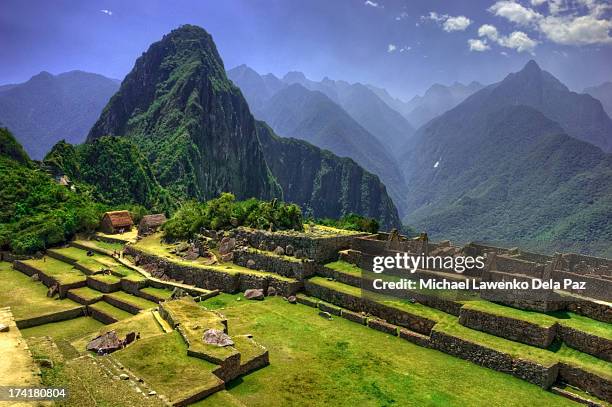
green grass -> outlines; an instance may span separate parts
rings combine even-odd
[[[34,259],[22,261],[26,264],[35,268],[54,278],[62,284],[69,284],[86,280],[85,275],[71,265],[45,255],[44,259]]]
[[[155,308],[159,305],[158,304],[150,301],[143,298],[132,295],[122,291],[118,291],[110,294],[104,294],[107,296],[118,300],[135,306],[142,310],[146,309]]]
[[[107,242],[99,240],[92,240],[91,243],[92,244],[102,249],[112,251],[119,251],[123,250],[124,246],[123,244],[119,243],[115,243]]]
[[[281,406],[294,405],[323,406],[479,406],[574,405],[570,401],[547,392],[536,386],[508,375],[490,370],[431,349],[420,347],[406,341],[340,318],[329,321],[318,316],[316,310],[300,304],[289,304],[280,298],[270,297],[261,302],[235,301],[240,296],[221,294],[202,303],[205,307],[212,308],[221,303],[225,304],[222,312],[228,319],[230,335],[252,333],[255,340],[269,350],[271,365],[249,374],[228,385],[229,394],[247,406]]]
[[[559,324],[580,331],[593,335],[612,340],[612,324],[594,320],[590,318],[569,312],[553,312],[549,314],[554,316]]]
[[[167,300],[171,297],[172,293],[173,292],[169,290],[164,288],[146,287],[139,290],[142,292],[148,294],[152,296],[161,300]]]
[[[81,306],[81,305],[69,299],[65,299],[49,298],[46,296],[48,289],[43,283],[32,281],[30,277],[18,271],[13,269],[11,264],[6,262],[0,262],[0,284],[2,288],[0,291],[0,307],[10,306],[16,320],[30,318],[51,313],[63,311]]]
[[[83,316],[73,319],[45,324],[21,330],[23,336],[27,338],[32,337],[49,336],[56,340],[64,340],[71,341],[88,333],[95,332],[103,326],[104,324],[90,317]]]
[[[111,305],[103,301],[101,301],[88,306],[91,308],[97,310],[106,314],[120,321],[127,318],[131,318],[132,314]]]
[[[82,288],[72,289],[68,292],[71,292],[88,301],[97,300],[101,300],[103,295],[103,293],[99,291],[93,289],[89,287],[80,287]]]
[[[220,379],[211,373],[217,366],[201,359],[187,356],[187,348],[177,332],[171,333],[140,340],[125,349],[115,352],[113,356],[138,376],[142,378],[161,394],[165,395],[172,400],[176,400],[185,396],[194,391],[197,386],[212,387],[220,383]]]
[[[385,305],[399,309],[403,311],[437,321],[443,321],[453,317],[443,312],[433,308],[428,307],[419,303],[412,303],[406,300],[385,296],[370,292],[366,292],[366,298]],[[362,296],[362,289],[335,281],[330,281],[323,277],[313,277],[308,280],[314,284],[331,289],[338,292],[344,293],[361,298]]]
[[[543,349],[516,342],[483,332],[471,329],[463,326],[459,324],[458,320],[450,320],[437,324],[433,329],[438,331],[475,343],[504,352],[517,358],[530,360],[545,366],[550,366],[558,362],[562,361],[585,369],[608,378],[612,379],[612,363],[604,361],[595,357],[576,350],[563,345],[556,344],[550,349]]]
[[[115,284],[120,282],[120,278],[117,277],[112,275],[104,274],[100,274],[98,275],[93,275],[89,277],[90,279],[98,281],[103,283],[110,284]]]
[[[339,261],[332,262],[325,265],[327,267],[338,272],[343,273],[357,275],[362,275],[362,269],[350,263],[343,261],[339,260]]]

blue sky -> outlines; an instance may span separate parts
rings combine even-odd
[[[131,68],[136,58],[165,33],[184,23],[199,24],[212,34],[227,68],[246,63],[262,73],[272,72],[281,76],[289,70],[300,70],[312,79],[330,78],[369,83],[387,88],[393,94],[406,98],[423,91],[433,83],[468,82],[474,80],[489,84],[520,68],[532,58],[576,91],[612,79],[612,12],[609,0],[465,0],[431,1],[369,0],[258,0],[186,1],[124,0],[52,1],[2,0],[0,7],[0,84],[21,82],[44,69],[54,74],[79,69],[121,79]]]

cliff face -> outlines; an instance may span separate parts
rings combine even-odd
[[[285,200],[300,203],[307,216],[313,215],[317,217],[338,217],[353,212],[377,219],[386,227],[398,227],[400,223],[398,212],[391,199],[387,194],[386,187],[380,181],[378,177],[364,170],[351,159],[338,157],[326,150],[320,149],[304,141],[276,136],[264,122],[257,122],[258,134],[271,170],[283,189]]]
[[[136,62],[135,66],[122,82],[119,92],[113,96],[89,134],[88,142],[107,135],[131,137],[151,163],[159,183],[180,196],[208,199],[230,190],[240,198],[257,197],[265,199],[281,195],[280,189],[267,168],[255,131],[254,122],[240,91],[227,80],[222,62],[210,35],[200,27],[182,26],[152,45]]]
[[[104,136],[128,137],[150,162],[154,178],[174,198],[210,199],[223,192],[232,192],[240,199],[254,197],[261,199],[279,197],[302,206],[308,214],[317,217],[336,217],[352,212],[378,218],[383,226],[399,225],[398,214],[382,183],[351,160],[343,159],[306,143],[277,141],[276,136],[258,136],[256,123],[240,90],[227,79],[223,64],[210,35],[198,26],[182,26],[152,45],[138,60],[89,133],[88,143],[92,144]]]

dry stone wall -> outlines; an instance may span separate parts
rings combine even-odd
[[[286,277],[302,280],[315,274],[315,268],[316,264],[311,259],[298,259],[285,256],[281,256],[251,248],[241,248],[233,252],[234,256],[233,262],[238,265],[250,268],[263,270],[277,274]]]

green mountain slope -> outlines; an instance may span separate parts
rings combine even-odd
[[[162,40],[155,43],[140,57],[104,110],[88,136],[89,142],[106,135],[124,136],[132,139],[149,160],[159,182],[178,196],[209,199],[230,190],[239,198],[257,197],[265,199],[281,195],[280,189],[269,172],[256,136],[254,122],[240,91],[227,80],[222,62],[210,35],[201,28],[187,25],[168,33]]]
[[[386,192],[385,186],[379,181],[378,177],[365,171],[352,160],[348,158],[339,158],[327,150],[320,149],[304,141],[291,138],[277,137],[265,123],[258,121],[258,134],[271,170],[283,188],[285,200],[292,202],[299,202],[305,212],[306,216],[327,217],[337,218],[352,213],[358,213],[378,220],[386,227],[399,227],[400,223],[397,210]]]
[[[561,127],[536,110],[526,106],[505,106],[489,112],[476,109],[468,100],[454,109],[435,119],[419,131],[418,141],[407,154],[410,165],[405,169],[412,194],[409,203],[412,210],[406,221],[437,236],[461,241],[478,240],[507,245],[516,245],[538,250],[572,250],[610,256],[612,229],[610,218],[612,211],[612,156],[589,144],[565,135]],[[484,93],[472,97],[487,97]]]

